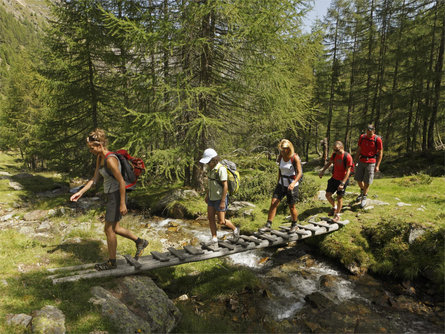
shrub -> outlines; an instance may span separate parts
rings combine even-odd
[[[403,177],[399,180],[393,182],[395,182],[401,186],[408,187],[412,187],[420,185],[430,185],[433,179],[430,175],[421,173],[420,173],[412,175]]]

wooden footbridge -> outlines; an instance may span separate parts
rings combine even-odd
[[[310,220],[306,225],[298,225],[298,229],[294,232],[290,232],[290,228],[286,226],[281,226],[279,230],[267,229],[261,229],[252,235],[241,235],[237,241],[227,239],[211,246],[204,244],[198,247],[187,245],[182,249],[168,248],[168,252],[161,253],[161,252],[152,251],[150,255],[140,257],[138,261],[127,255],[122,259],[117,260],[117,269],[102,271],[96,271],[93,264],[86,264],[77,266],[47,269],[54,275],[48,276],[54,284],[76,281],[82,279],[91,279],[105,277],[114,277],[131,275],[158,268],[178,265],[191,262],[195,262],[220,257],[251,250],[281,245],[319,235],[330,233],[349,223],[349,221],[344,221],[334,222],[329,218],[322,218],[317,222]]]

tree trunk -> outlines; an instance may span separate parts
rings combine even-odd
[[[330,93],[330,97],[328,110],[327,125],[326,136],[327,146],[329,145],[330,139],[331,126],[333,113],[333,109],[335,90],[335,86],[337,78],[337,50],[338,32],[339,18],[337,13],[335,29],[334,44],[333,56],[332,67],[331,78]]]
[[[428,149],[433,151],[434,147],[434,129],[436,121],[439,105],[441,85],[443,62],[445,43],[445,15],[442,15],[442,27],[441,38],[438,56],[437,62],[435,68],[435,93],[428,131]],[[442,2],[439,8],[439,14],[441,10],[445,5]]]

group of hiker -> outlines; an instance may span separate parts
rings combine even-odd
[[[105,131],[101,129],[94,129],[86,139],[86,143],[91,153],[96,156],[96,164],[93,178],[86,183],[80,190],[70,197],[71,201],[77,202],[87,190],[98,182],[101,175],[104,179],[104,192],[107,196],[104,232],[107,240],[109,260],[95,265],[96,270],[107,270],[116,268],[117,234],[135,242],[135,258],[139,257],[148,245],[148,241],[138,237],[131,231],[123,227],[119,223],[123,215],[127,214],[127,205],[126,183],[122,175],[123,167],[116,153],[109,151]],[[358,142],[358,148],[354,158],[344,150],[344,144],[340,141],[336,141],[333,146],[334,153],[323,167],[319,174],[320,179],[329,167],[333,165],[332,177],[328,181],[326,192],[326,197],[332,208],[329,213],[335,222],[340,220],[340,214],[342,207],[342,202],[355,161],[357,165],[354,177],[362,191],[357,199],[363,208],[366,204],[368,191],[373,181],[374,175],[379,169],[383,154],[382,139],[376,135],[374,126],[370,124],[367,128],[366,133],[361,135]],[[296,231],[298,215],[296,204],[300,185],[303,179],[303,171],[300,157],[295,151],[293,144],[288,139],[284,139],[279,142],[278,148],[280,153],[276,161],[279,167],[277,183],[273,193],[266,223],[264,229],[271,228],[279,203],[286,196],[292,219],[290,232]],[[200,163],[208,165],[208,186],[205,198],[207,205],[207,214],[211,235],[210,245],[218,243],[216,222],[231,229],[235,242],[239,237],[240,231],[231,221],[225,218],[228,205],[228,172],[226,167],[222,164],[216,151],[212,148],[208,148],[203,153]],[[337,192],[337,202],[331,197]]]

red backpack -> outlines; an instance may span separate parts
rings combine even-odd
[[[115,152],[109,152],[105,157],[104,165],[106,170],[108,174],[112,176],[112,172],[108,170],[106,162],[107,157],[111,154],[114,154],[119,159],[121,166],[121,171],[123,178],[126,183],[126,189],[133,189],[139,177],[145,170],[145,164],[141,158],[132,157],[126,150],[121,149]]]

